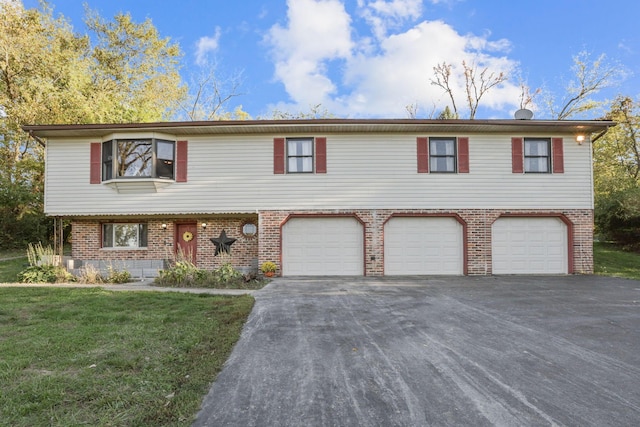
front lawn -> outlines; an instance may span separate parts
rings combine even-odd
[[[95,288],[72,289],[24,288],[0,288],[0,420],[2,425],[21,426],[49,425],[54,426],[87,425],[97,426],[162,425],[190,425],[202,400],[237,340],[254,302],[251,296],[232,297],[175,293],[137,292],[110,292]]]
[[[28,265],[27,258],[23,256],[19,258],[7,259],[0,261],[0,283],[9,283],[18,282],[17,278],[18,274],[25,269]]]
[[[628,252],[623,251],[612,244],[600,242],[594,243],[594,268],[596,274],[609,276],[629,278],[633,279],[640,280],[640,254],[636,253]]]

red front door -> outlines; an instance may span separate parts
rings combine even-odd
[[[197,223],[184,223],[176,225],[176,250],[179,259],[182,256],[195,264],[197,249]]]

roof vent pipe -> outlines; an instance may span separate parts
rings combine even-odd
[[[520,120],[531,120],[533,117],[533,113],[531,110],[525,109],[518,109],[514,114],[515,119]]]

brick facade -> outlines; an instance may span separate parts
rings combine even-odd
[[[292,216],[318,215],[325,216],[339,216],[352,215],[363,223],[365,232],[365,275],[370,276],[384,276],[384,225],[392,216],[441,216],[454,217],[462,224],[467,236],[462,238],[466,243],[466,254],[465,273],[471,275],[483,275],[492,273],[492,262],[491,245],[492,225],[500,216],[524,216],[557,217],[567,224],[569,241],[568,252],[572,255],[569,264],[569,273],[588,274],[593,273],[593,211],[589,209],[582,209],[555,211],[545,210],[507,210],[485,209],[437,210],[341,210],[311,211],[260,211],[259,238],[259,262],[272,261],[277,262],[279,275],[282,261],[281,228],[288,218]]]
[[[568,251],[572,260],[569,264],[569,273],[588,274],[593,273],[593,210],[587,209],[554,211],[546,210],[507,210],[485,209],[436,210],[381,210],[261,211],[258,217],[245,218],[203,217],[189,220],[197,223],[197,265],[202,268],[215,269],[228,259],[235,268],[245,271],[256,271],[259,265],[266,261],[274,261],[278,266],[278,275],[282,263],[281,232],[282,226],[288,218],[296,216],[354,216],[364,225],[365,259],[365,275],[370,276],[384,276],[384,225],[393,216],[444,216],[456,218],[463,226],[464,233],[463,240],[466,245],[464,271],[470,275],[492,274],[492,259],[491,246],[492,224],[502,216],[525,216],[558,217],[567,224],[569,243]],[[72,257],[81,260],[172,260],[175,256],[175,225],[181,218],[169,218],[161,220],[138,220],[148,224],[148,245],[147,249],[125,250],[101,248],[101,224],[108,221],[94,220],[74,220],[72,228]],[[209,239],[219,236],[224,229],[229,237],[237,239],[232,248],[230,257],[214,257],[215,246]],[[247,222],[258,223],[258,234],[252,237],[242,236],[242,226]],[[203,228],[201,223],[206,223],[207,227]],[[168,224],[164,230],[161,224]]]
[[[72,258],[80,260],[98,260],[109,261],[132,260],[175,260],[175,223],[185,221],[179,218],[167,218],[160,220],[154,219],[150,220],[142,219],[129,221],[120,219],[101,220],[85,219],[72,221]],[[247,237],[242,234],[242,227],[247,222],[258,223],[257,217],[253,218],[227,218],[203,217],[188,221],[197,223],[197,232],[194,238],[197,240],[196,263],[199,267],[207,269],[215,269],[228,260],[236,268],[242,271],[256,271],[258,264],[258,235]],[[108,222],[142,222],[148,225],[148,241],[147,248],[129,250],[106,248],[102,248],[101,235],[101,225]],[[214,257],[215,246],[210,239],[219,236],[224,229],[228,237],[237,239],[231,247],[231,256],[220,256]],[[167,229],[162,228],[162,224],[167,224]],[[202,227],[203,222],[207,224],[206,228]]]

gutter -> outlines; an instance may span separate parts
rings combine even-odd
[[[36,141],[40,145],[44,148],[46,148],[46,143],[41,139],[33,133],[33,130],[28,130],[28,135]]]

